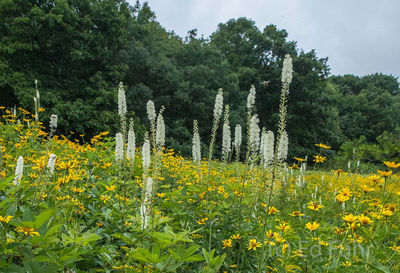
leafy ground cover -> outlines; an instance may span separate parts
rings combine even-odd
[[[14,116],[10,110],[0,109],[3,113],[0,128],[0,242],[0,272],[356,272],[362,270],[366,272],[398,272],[400,265],[400,237],[398,204],[400,199],[399,177],[396,173],[400,164],[386,162],[387,169],[368,175],[340,171],[323,172],[315,169],[324,162],[324,145],[319,145],[322,153],[306,168],[307,161],[300,158],[293,159],[294,164],[279,166],[274,170],[254,164],[230,163],[203,160],[195,162],[168,149],[153,155],[148,175],[153,179],[152,195],[146,209],[149,216],[145,227],[142,209],[145,180],[141,151],[137,149],[135,159],[115,161],[114,140],[105,132],[96,136],[88,143],[56,135],[51,138],[40,123],[32,120],[29,112],[20,108]],[[21,178],[14,175],[19,156],[25,161]],[[48,161],[52,154],[56,155],[54,171]]]

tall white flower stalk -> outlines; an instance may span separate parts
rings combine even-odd
[[[287,96],[289,92],[289,86],[292,80],[292,75],[293,69],[292,64],[292,60],[289,54],[286,54],[285,58],[283,62],[282,75],[282,87],[280,100],[279,115],[278,131],[276,147],[276,152],[279,152],[279,147],[283,147],[285,145],[280,145],[280,141],[288,138],[286,131],[286,127],[287,105]],[[283,134],[286,134],[286,137],[282,137]],[[284,154],[282,151],[281,158]]]
[[[135,159],[136,140],[135,136],[133,120],[132,118],[130,121],[128,133],[128,137],[127,154],[127,159],[130,160],[134,161]]]
[[[144,143],[142,149],[143,168],[143,172],[145,177],[147,177],[150,166],[150,141],[149,143],[148,135],[146,134]]]
[[[49,125],[50,129],[50,133],[49,138],[52,138],[55,134],[58,124],[58,116],[56,114],[52,114],[50,118],[50,122]]]
[[[198,130],[198,124],[197,120],[194,120],[193,125],[193,130],[192,149],[192,156],[194,161],[200,162],[201,160],[201,147],[200,136]]]
[[[221,87],[218,91],[215,101],[214,110],[213,126],[212,129],[211,140],[209,148],[209,154],[208,158],[211,163],[212,158],[213,148],[215,142],[216,134],[221,116],[222,116],[223,106],[223,91]]]
[[[234,142],[235,150],[235,161],[237,161],[237,163],[240,159],[240,152],[242,140],[242,128],[238,123],[235,128],[235,138]]]
[[[21,180],[23,175],[24,163],[24,158],[21,156],[19,156],[17,160],[17,163],[15,171],[15,176],[13,181],[14,185],[15,185],[19,184]]]
[[[248,111],[252,111],[251,110],[253,107],[255,103],[256,91],[254,84],[253,86],[252,84],[247,98],[247,107]]]
[[[38,88],[38,82],[35,78],[35,96],[33,97],[34,103],[35,117],[35,121],[38,122],[39,120],[39,108],[41,107],[40,104],[40,94]]]
[[[261,135],[259,151],[260,157],[260,165],[263,165],[264,161],[264,155],[266,140],[266,129],[264,126],[261,131]]]
[[[282,75],[282,83],[285,83],[289,85],[292,81],[292,75],[293,71],[292,60],[289,54],[286,54],[283,62]]]
[[[118,94],[118,114],[120,118],[120,125],[123,138],[125,144],[126,134],[126,125],[127,121],[126,118],[127,110],[126,97],[124,87],[122,82],[119,83]]]
[[[156,130],[156,142],[157,150],[161,152],[165,144],[165,125],[164,120],[162,114],[164,110],[164,109],[163,105],[157,117]]]
[[[149,119],[150,127],[150,131],[152,147],[155,147],[156,133],[156,120],[157,116],[156,114],[154,102],[151,100],[150,99],[147,103],[146,107],[148,119]]]
[[[147,177],[145,181],[144,192],[144,198],[143,198],[140,210],[142,223],[142,230],[146,229],[148,226],[149,219],[151,214],[151,207],[153,191],[153,181],[151,177]]]
[[[245,160],[246,160],[247,163],[251,154],[250,135],[250,128],[251,119],[253,115],[253,111],[255,103],[256,91],[254,84],[253,86],[252,84],[247,98],[247,151]]]
[[[231,132],[229,122],[229,105],[226,105],[225,107],[224,120],[223,128],[222,147],[222,160],[226,162],[229,160],[229,156],[231,152]]]
[[[122,133],[116,133],[115,139],[116,143],[115,150],[115,159],[117,162],[121,162],[124,158],[124,147],[123,149],[124,144],[123,137]]]
[[[266,134],[264,148],[263,154],[264,158],[263,163],[264,161],[264,166],[265,168],[272,165],[274,160],[274,135],[272,131],[268,131]]]
[[[278,149],[277,154],[277,158],[278,162],[282,163],[283,162],[287,159],[288,151],[288,146],[289,142],[287,133],[284,131],[281,136],[280,136]]]
[[[256,114],[254,115],[253,115],[250,121],[250,128],[249,133],[250,145],[251,155],[253,158],[258,155],[257,154],[259,149],[260,141],[260,132],[258,115]]]
[[[55,167],[55,165],[57,157],[55,154],[50,154],[47,166],[47,170],[48,169],[50,174],[53,175]]]

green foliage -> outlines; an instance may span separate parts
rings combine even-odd
[[[375,143],[368,142],[365,136],[362,136],[358,139],[351,141],[347,141],[342,144],[339,151],[332,163],[337,166],[340,165],[346,165],[346,162],[351,161],[354,165],[356,161],[361,161],[361,168],[368,172],[376,170],[377,167],[383,167],[383,161],[389,161],[400,162],[400,149],[399,128],[392,133],[386,132],[378,136]]]

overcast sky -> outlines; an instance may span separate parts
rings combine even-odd
[[[168,30],[173,31],[182,37],[186,36],[188,30],[196,28],[199,34],[207,37],[217,29],[217,25],[232,18],[246,17],[255,21],[257,26],[262,30],[267,24],[275,24],[280,29],[286,29],[289,35],[289,40],[297,41],[298,47],[307,51],[315,49],[319,57],[329,57],[328,63],[333,74],[344,74],[348,73],[362,75],[380,72],[400,77],[400,0],[394,0],[148,0],[149,5],[155,13],[159,22]],[[135,0],[130,0],[131,4]]]

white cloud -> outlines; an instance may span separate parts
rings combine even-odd
[[[174,30],[179,36],[186,36],[188,30],[197,28],[200,35],[208,36],[217,29],[217,25],[233,18],[246,17],[255,21],[257,26],[262,30],[267,24],[275,24],[280,29],[286,29],[289,35],[289,40],[297,41],[299,48],[303,48],[307,51],[315,49],[319,57],[329,57],[329,64],[334,74],[344,74],[348,73],[361,75],[379,72],[400,76],[400,40],[397,35],[400,27],[400,1],[390,0],[355,0],[351,1],[345,0],[238,0],[148,0],[150,6],[155,12],[159,22],[168,30]]]

